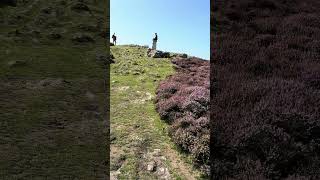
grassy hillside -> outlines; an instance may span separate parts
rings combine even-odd
[[[0,150],[0,176],[9,179],[93,179],[106,178],[108,165],[106,140],[108,137],[106,128],[106,86],[105,82],[108,78],[107,70],[108,66],[97,57],[107,53],[101,34],[103,30],[104,11],[105,1],[66,1],[26,0],[18,1],[17,7],[7,6],[1,6],[0,11],[1,20],[0,37],[0,121],[1,125],[0,130],[1,143]]]
[[[156,111],[154,102],[155,98],[155,93],[160,81],[164,79],[168,76],[174,74],[173,64],[167,58],[151,58],[147,57],[147,48],[139,46],[111,46],[111,52],[115,58],[115,64],[111,65],[111,141],[111,177],[121,179],[158,179],[162,178],[181,179],[201,179],[200,174],[197,170],[192,167],[190,158],[176,147],[168,135],[167,130],[168,128],[165,122],[161,121],[159,115]]]

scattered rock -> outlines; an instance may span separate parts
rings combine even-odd
[[[118,180],[117,176],[121,174],[120,170],[116,171],[110,171],[110,180]]]
[[[156,167],[156,163],[153,161],[152,161],[148,163],[147,166],[147,171],[153,172],[154,171]]]
[[[156,58],[170,58],[170,54],[169,52],[165,52],[157,50],[153,50],[149,48],[147,52],[147,56],[149,57]]]
[[[153,154],[152,152],[153,156],[159,157],[161,154],[161,150],[159,149],[154,149]]]
[[[13,61],[9,61],[8,64],[9,67],[14,67],[23,66],[27,64],[28,63],[24,60],[11,60]]]
[[[188,55],[186,54],[182,54],[174,53],[170,55],[170,58],[176,58],[174,57],[184,58],[188,58]]]
[[[158,168],[156,172],[159,177],[159,179],[167,180],[171,179],[170,176],[169,170],[167,168],[161,167],[159,168]]]
[[[82,43],[95,42],[92,36],[87,34],[79,34],[81,33],[74,35],[72,39],[72,41]]]

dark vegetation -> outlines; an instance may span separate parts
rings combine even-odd
[[[299,1],[295,0],[235,0],[219,1],[212,2],[211,13],[212,42],[213,48],[211,53],[212,71],[212,85],[213,89],[211,102],[212,148],[211,153],[212,179],[320,179],[320,173],[320,32],[320,1],[314,0]]]
[[[209,127],[209,74],[210,68],[209,63],[210,62],[195,58],[175,58],[172,62],[174,63],[177,71],[174,75],[170,76],[165,80],[161,82],[157,90],[156,107],[161,117],[170,124],[170,134],[174,142],[181,147],[185,151],[190,153],[194,158],[196,163],[204,172],[209,173]]]
[[[24,180],[45,179],[49,180],[64,179],[108,179],[108,169],[109,165],[107,139],[109,139],[107,116],[107,100],[109,59],[104,39],[101,35],[105,29],[103,24],[106,1],[84,0],[0,0],[0,7],[0,158],[0,179],[11,180],[19,179]],[[76,4],[80,4],[90,9],[91,13],[80,7]]]

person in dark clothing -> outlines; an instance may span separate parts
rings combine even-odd
[[[117,37],[115,36],[115,32],[112,36],[114,46],[115,44],[116,46],[116,41]]]
[[[155,33],[155,35],[154,40],[157,41],[158,39],[157,33]]]
[[[156,34],[155,32],[155,37],[153,38],[153,42],[152,49],[156,50],[156,45],[158,38],[157,32]]]

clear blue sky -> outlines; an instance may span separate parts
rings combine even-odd
[[[209,60],[210,54],[210,0],[111,0],[110,19],[110,35],[116,32],[118,44],[135,44],[152,46],[152,39],[156,31],[158,34],[158,38],[157,49],[167,51],[181,53],[185,53],[189,55],[198,57]]]

